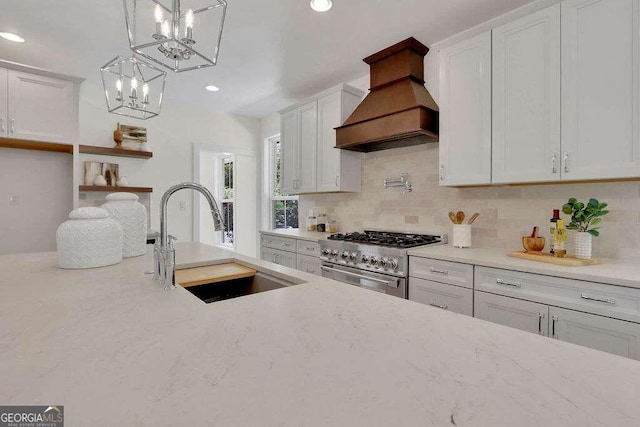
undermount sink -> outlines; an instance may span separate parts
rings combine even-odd
[[[186,290],[207,304],[215,302],[273,290],[296,284],[236,263],[229,263],[182,270],[176,270],[176,282],[180,283]]]

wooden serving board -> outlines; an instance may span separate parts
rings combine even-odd
[[[579,259],[568,255],[564,258],[556,257],[548,253],[541,252],[537,253],[533,252],[515,251],[517,252],[511,252],[507,254],[508,256],[518,258],[547,263],[565,266],[575,267],[602,264],[603,260],[599,258],[583,259]]]
[[[178,270],[175,271],[175,281],[184,287],[189,287],[212,283],[255,276],[256,270],[234,263],[227,263],[215,265],[207,266]]]

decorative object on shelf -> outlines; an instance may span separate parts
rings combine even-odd
[[[383,179],[383,185],[385,189],[392,187],[403,187],[403,196],[408,192],[413,192],[413,186],[408,180],[408,174],[403,172],[399,178]]]
[[[125,20],[131,50],[143,57],[175,72],[189,71],[216,65],[226,12],[227,4],[226,0],[123,0]]]
[[[162,103],[166,79],[166,72],[134,55],[126,58],[117,56],[102,67],[101,71],[108,111],[112,113],[144,120],[157,116],[160,112]],[[121,135],[114,131],[114,139],[118,145]]]
[[[601,222],[603,216],[610,212],[606,210],[608,203],[601,203],[596,199],[591,198],[586,204],[578,201],[574,198],[570,198],[562,208],[563,213],[567,215],[571,215],[571,219],[566,228],[570,230],[576,230],[575,241],[575,257],[582,259],[590,259],[592,256],[592,236],[599,236],[599,227],[597,227]]]
[[[132,257],[146,254],[147,228],[147,212],[145,206],[138,202],[139,197],[136,194],[124,192],[117,193],[112,193],[106,196],[107,203],[103,204],[101,207],[109,212],[110,216],[119,222],[124,230],[124,234],[122,252],[122,257]]]
[[[540,252],[544,249],[545,245],[545,237],[538,237],[538,228],[539,227],[535,226],[530,236],[522,236],[522,244],[525,252],[531,253],[535,253]]]
[[[126,187],[129,185],[127,180],[125,176],[121,176],[116,182],[116,186],[121,187]]]
[[[147,141],[147,129],[143,127],[118,124],[113,133],[113,138],[116,143],[115,148],[122,149],[137,150],[141,150],[140,146]]]
[[[123,228],[115,219],[109,217],[109,213],[103,209],[95,207],[84,207],[73,210],[69,215],[69,219],[59,226],[56,233],[56,237],[59,267],[65,269],[79,269],[101,267],[116,264],[122,261],[123,253]]]
[[[102,162],[84,161],[84,185],[98,185],[100,184],[94,184],[96,179],[102,172]]]
[[[95,186],[102,187],[106,187],[107,185],[107,181],[104,176],[100,174],[101,175],[97,175],[92,184]]]
[[[150,146],[148,142],[144,142],[139,145],[139,150],[142,151],[147,152],[151,152],[151,150]]]
[[[119,177],[119,165],[110,163],[102,163],[102,175],[106,181],[108,186],[116,186],[117,181]]]

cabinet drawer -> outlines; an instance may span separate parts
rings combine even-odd
[[[311,256],[298,254],[297,257],[297,269],[308,273],[317,275],[322,276],[321,267],[321,262],[319,258]]]
[[[261,246],[274,249],[278,249],[291,252],[296,252],[296,239],[290,238],[281,237],[263,234],[261,237]]]
[[[466,288],[444,284],[432,281],[411,277],[408,284],[409,300],[448,310],[473,317],[473,290]]]
[[[267,261],[272,262],[276,264],[296,269],[297,268],[296,253],[262,247],[261,251],[261,259]]]
[[[539,334],[545,336],[549,336],[548,325],[548,305],[482,292],[476,291],[474,295],[474,317],[525,331]]]
[[[410,257],[409,276],[415,277],[468,288],[473,288],[473,265],[415,257]]]
[[[300,254],[318,257],[320,256],[320,244],[317,242],[308,241],[304,240],[297,240],[297,253]]]
[[[621,319],[640,323],[640,289],[631,288],[577,280],[554,277],[485,267],[476,267],[474,281],[476,290],[518,298],[537,302]]]

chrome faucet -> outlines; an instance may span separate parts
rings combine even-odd
[[[160,204],[160,234],[159,238],[154,245],[154,280],[160,280],[165,289],[170,289],[175,288],[175,249],[173,243],[174,237],[167,234],[167,209],[168,201],[172,194],[182,189],[192,189],[202,193],[209,203],[214,223],[214,227],[216,231],[224,229],[224,223],[217,204],[213,196],[209,190],[203,186],[199,184],[191,182],[185,182],[171,187],[163,194]]]

